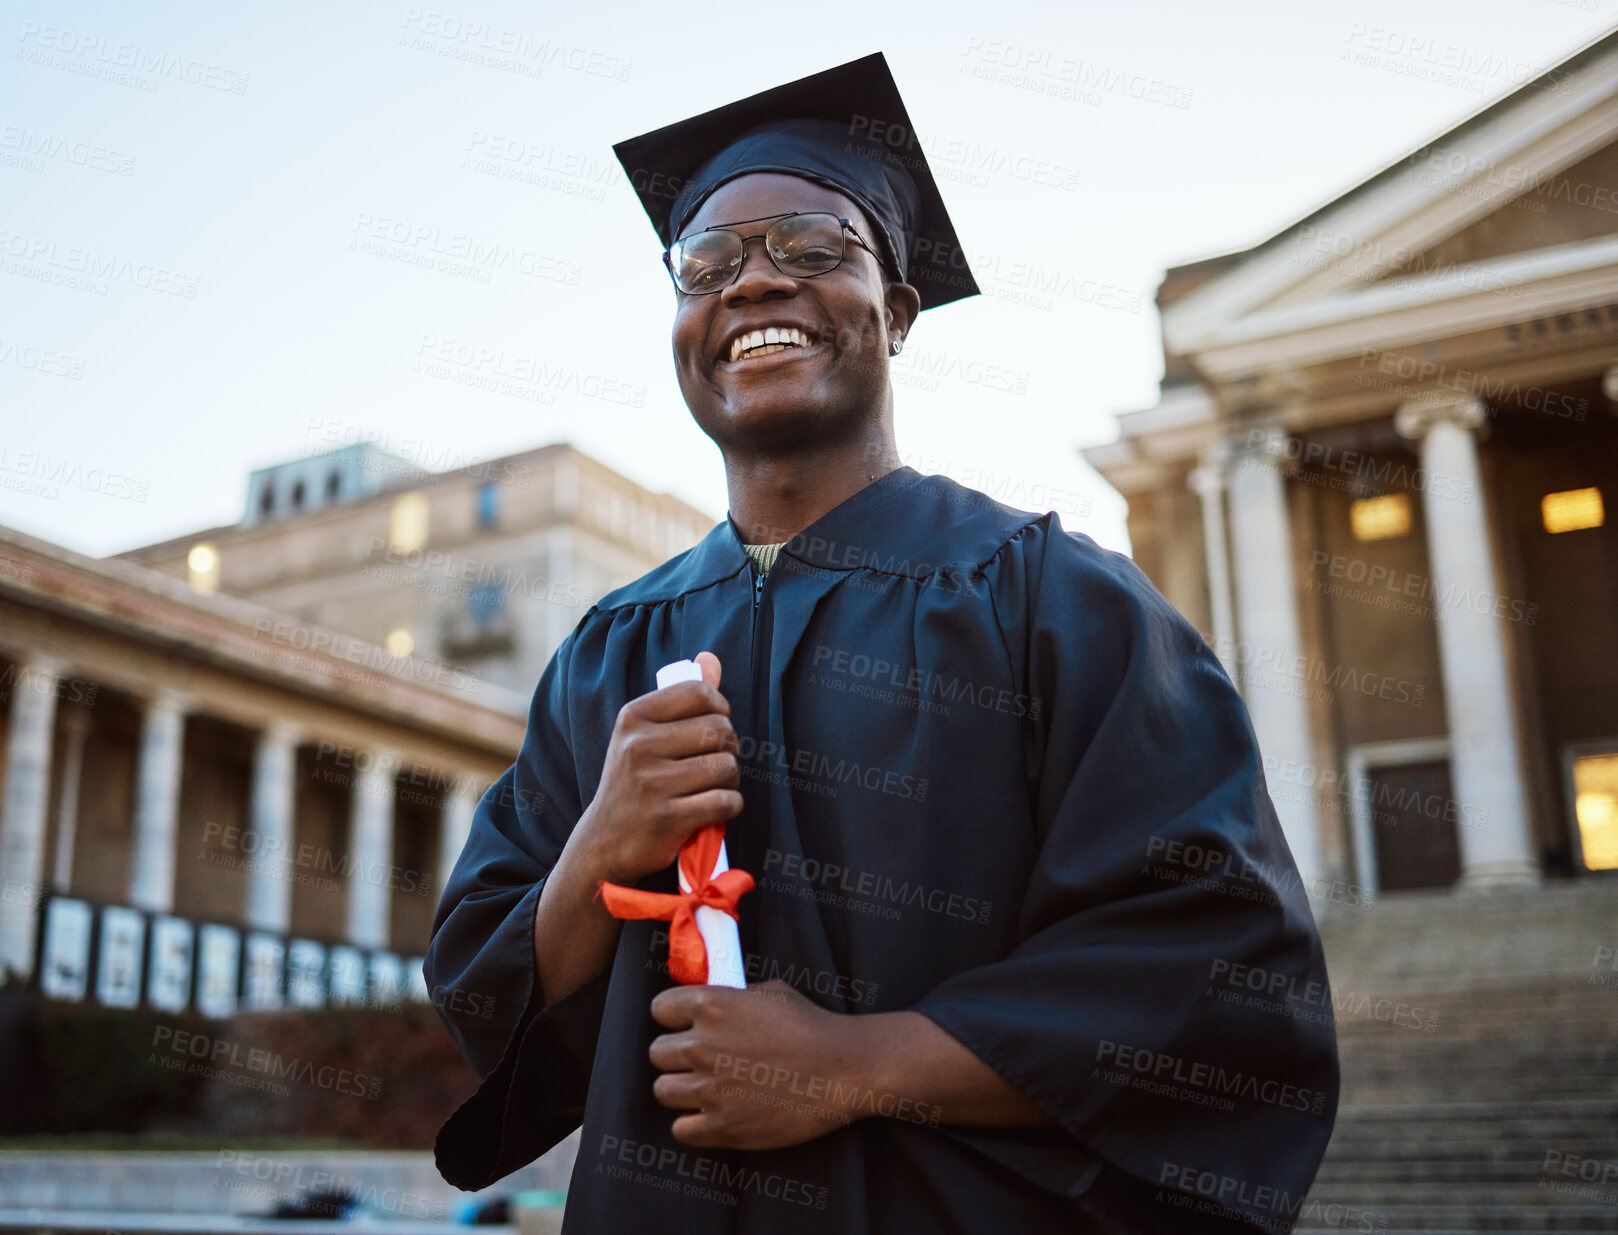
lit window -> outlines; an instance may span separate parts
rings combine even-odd
[[[215,546],[208,543],[199,543],[192,546],[187,555],[187,569],[189,585],[198,593],[212,593],[217,591],[219,580],[220,556]]]
[[[409,657],[414,649],[414,639],[409,630],[404,628],[396,628],[387,635],[384,646],[390,655],[398,658]]]
[[[1542,500],[1542,517],[1545,530],[1551,534],[1600,527],[1604,522],[1604,509],[1600,489],[1592,487],[1546,494]]]
[[[1409,533],[1411,525],[1411,511],[1408,495],[1400,493],[1352,501],[1350,508],[1351,529],[1355,539],[1363,542],[1397,538]]]
[[[477,520],[479,528],[490,528],[495,525],[497,514],[497,488],[493,482],[485,482],[480,485],[477,492]]]
[[[1575,808],[1585,866],[1592,870],[1618,869],[1618,753],[1577,758],[1573,765]]]
[[[420,550],[427,543],[429,503],[425,495],[418,492],[403,495],[394,501],[390,514],[390,549],[396,553],[408,553]]]

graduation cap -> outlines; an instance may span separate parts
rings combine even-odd
[[[879,52],[732,103],[613,146],[664,246],[670,246],[710,194],[725,182],[750,172],[780,172],[800,176],[843,194],[859,205],[872,223],[888,274],[917,288],[923,310],[980,293],[884,56]]]

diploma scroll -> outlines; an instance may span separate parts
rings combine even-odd
[[[682,845],[677,865],[680,894],[670,895],[627,888],[602,881],[598,890],[609,912],[619,918],[669,920],[669,972],[680,984],[705,984],[743,989],[746,985],[736,912],[738,898],[755,885],[752,876],[729,867],[722,822],[703,827]],[[694,661],[682,660],[663,667],[656,673],[659,690],[682,681],[702,680],[701,668]]]

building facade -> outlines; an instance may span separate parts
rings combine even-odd
[[[233,598],[198,594],[186,583],[128,563],[94,560],[10,531],[0,533],[0,744],[5,766],[0,799],[0,967],[53,998],[226,1015],[237,1009],[426,997],[419,970],[438,893],[466,835],[476,803],[512,760],[524,733],[526,699],[441,664],[406,658]]]
[[[372,447],[351,447],[253,472],[242,521],[100,561],[0,528],[0,971],[54,999],[225,1016],[242,1009],[458,997],[425,989],[420,963],[443,884],[464,843],[476,804],[517,756],[533,689],[553,650],[597,597],[698,541],[713,522],[676,499],[652,494],[563,444],[436,474]]]
[[[425,472],[406,459],[361,443],[253,472],[243,520],[127,552],[122,558],[189,581],[196,590],[236,596],[403,654],[453,664],[497,685],[530,695],[552,653],[593,602],[699,541],[717,520],[667,494],[655,494],[566,444],[554,444],[443,472]]]
[[[1203,632],[1242,691],[1264,754],[1268,784],[1299,867],[1320,905],[1407,888],[1487,888],[1618,869],[1618,415],[1618,35],[1609,35],[1252,249],[1169,270],[1159,290],[1166,370],[1159,404],[1121,417],[1119,440],[1083,453],[1127,497],[1134,555],[1156,584]]]

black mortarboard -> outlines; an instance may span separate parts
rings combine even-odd
[[[859,204],[879,233],[874,239],[892,273],[917,288],[923,310],[979,293],[977,286],[884,56],[878,52],[617,144],[613,148],[666,248],[715,188],[747,172],[786,172],[832,188]]]

